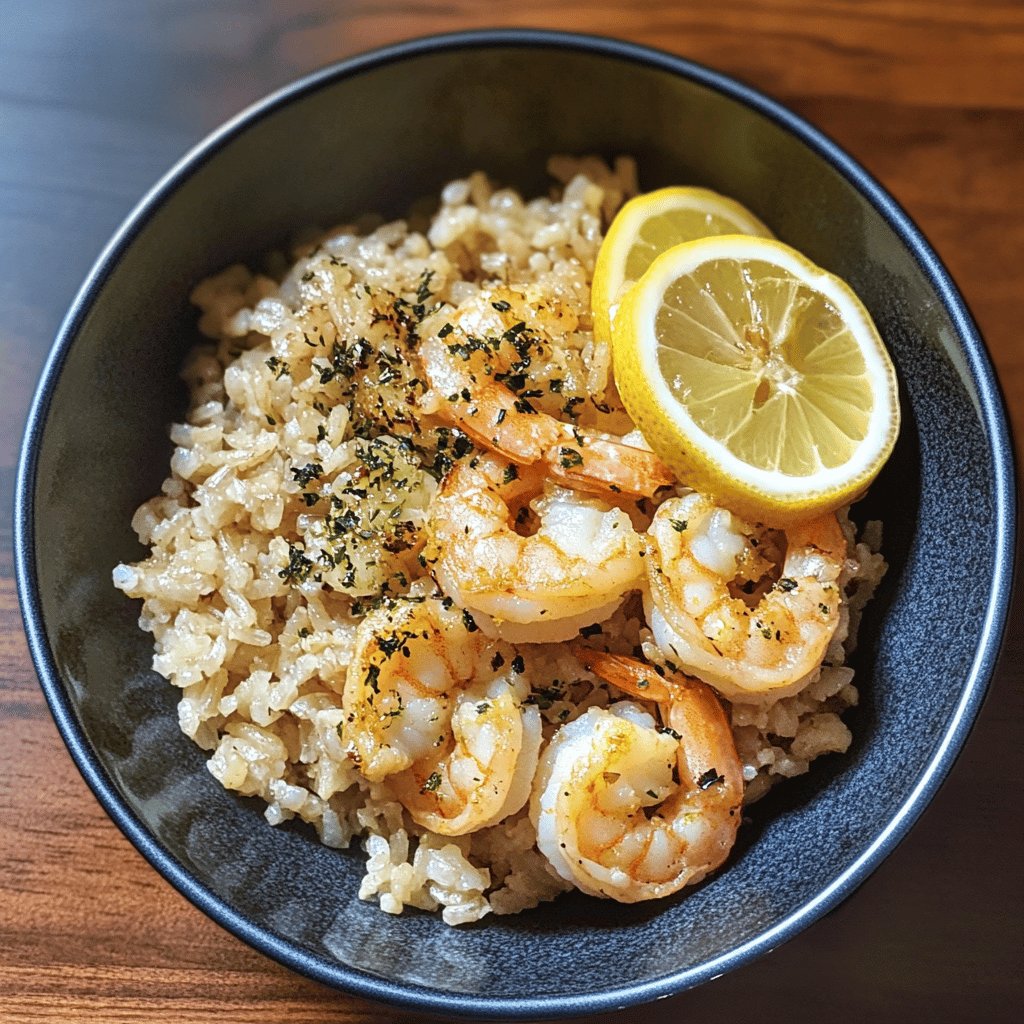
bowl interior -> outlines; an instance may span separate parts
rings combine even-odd
[[[235,134],[189,171],[140,225],[81,315],[39,441],[34,517],[38,585],[46,634],[72,713],[115,792],[176,863],[250,922],[293,947],[293,960],[344,983],[349,967],[404,987],[503,1000],[560,997],[569,1010],[594,993],[623,991],[674,974],[679,988],[721,972],[720,960],[796,913],[829,887],[892,824],[947,731],[978,648],[994,570],[996,519],[992,442],[983,425],[977,388],[953,323],[922,269],[886,220],[831,164],[775,121],[705,85],[632,60],[562,47],[509,45],[428,51],[324,80]],[[851,283],[876,319],[894,357],[901,380],[904,424],[895,456],[854,518],[883,518],[890,573],[868,613],[855,661],[863,702],[850,719],[856,738],[848,756],[829,759],[753,808],[728,869],[684,897],[653,905],[625,906],[573,896],[514,918],[493,918],[459,931],[415,911],[394,919],[356,898],[363,854],[328,850],[304,826],[266,827],[259,803],[229,795],[204,771],[204,754],[177,730],[173,689],[150,671],[151,640],[136,627],[137,608],[110,585],[111,567],[144,556],[129,526],[134,508],[158,489],[170,457],[167,426],[185,406],[176,370],[198,335],[186,297],[193,283],[233,261],[254,262],[302,226],[340,222],[368,210],[394,216],[453,177],[479,167],[530,194],[545,189],[544,158],[554,152],[636,155],[644,188],[677,183],[704,184],[740,199],[785,240]],[[972,509],[971,529],[963,530],[963,508]]]

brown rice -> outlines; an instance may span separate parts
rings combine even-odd
[[[382,224],[367,221],[322,232],[265,275],[235,265],[197,285],[192,295],[206,341],[191,353],[183,372],[192,396],[185,420],[170,429],[175,450],[162,492],[138,509],[132,525],[151,553],[144,562],[115,568],[114,585],[143,603],[140,625],[155,637],[154,669],[180,688],[180,728],[209,753],[209,770],[226,788],[265,799],[270,824],[297,817],[313,825],[324,843],[342,849],[359,836],[368,857],[360,894],[393,914],[408,906],[440,911],[450,925],[523,910],[568,888],[540,855],[526,811],[498,825],[453,839],[417,827],[383,783],[368,783],[345,753],[340,697],[358,620],[381,594],[426,593],[432,586],[409,541],[423,523],[444,460],[438,437],[425,428],[415,453],[401,442],[429,418],[431,398],[407,357],[408,329],[425,302],[459,304],[493,281],[540,290],[575,305],[582,321],[553,351],[561,376],[575,382],[581,423],[621,434],[632,428],[611,383],[609,351],[589,330],[589,284],[604,224],[637,188],[634,162],[555,157],[548,168],[560,185],[548,196],[527,201],[479,173],[446,184],[434,216]],[[855,641],[857,618],[885,570],[877,523],[857,542],[845,518],[850,547],[842,621],[820,675],[800,693],[774,703],[730,708],[750,802],[778,780],[801,774],[824,753],[846,751],[852,738],[840,715],[858,701],[852,671],[843,664]],[[608,703],[611,694],[556,645],[524,645],[549,732],[587,708]],[[368,502],[333,488],[354,527],[338,546],[304,496],[312,479],[330,487],[358,468],[372,479],[376,457],[402,478],[401,491],[378,484],[369,503],[402,529],[368,527]],[[637,601],[630,601],[603,628],[611,646],[658,658]],[[341,373],[355,355],[374,364],[380,385],[372,388]]]

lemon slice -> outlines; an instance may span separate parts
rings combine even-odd
[[[599,250],[592,281],[592,305],[595,335],[604,342],[611,339],[611,325],[618,303],[629,286],[639,279],[658,255],[676,245],[708,236],[739,233],[772,238],[772,232],[740,203],[707,189],[694,187],[671,187],[640,195],[625,204],[613,220]]]
[[[629,413],[656,452],[686,485],[713,494],[744,517],[784,525],[836,509],[857,497],[877,475],[895,444],[900,418],[895,370],[868,312],[849,286],[779,241],[740,235],[724,235],[681,244],[660,255],[626,295],[614,320],[613,359],[618,389]]]

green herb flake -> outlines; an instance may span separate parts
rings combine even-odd
[[[375,694],[379,692],[379,684],[380,666],[370,664],[367,670],[367,682],[368,684]]]
[[[706,790],[715,785],[721,784],[725,781],[724,776],[720,775],[715,768],[711,768],[706,771],[698,778],[697,783],[698,787],[702,790]]]
[[[420,278],[416,294],[416,299],[417,303],[422,304],[426,302],[433,293],[430,289],[430,284],[434,274],[434,270],[425,270]],[[418,314],[422,317],[422,311]]]
[[[454,455],[456,459],[462,459],[475,449],[472,440],[465,434],[459,432],[455,438],[452,447]]]
[[[320,477],[323,472],[323,466],[319,463],[311,462],[301,467],[292,467],[291,472],[294,480],[302,486],[308,486],[312,480]]]
[[[304,554],[304,549],[293,544],[289,543],[289,560],[287,566],[278,572],[280,578],[291,584],[304,582],[308,577],[314,563]]]
[[[563,447],[559,449],[560,463],[563,468],[568,469],[582,465],[584,460],[581,452],[575,449]]]
[[[290,375],[290,368],[287,362],[274,355],[265,360],[265,364],[276,373],[275,379],[279,379],[285,375]]]

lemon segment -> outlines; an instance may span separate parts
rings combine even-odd
[[[595,335],[601,340],[611,340],[611,323],[621,297],[661,253],[678,244],[713,235],[740,233],[772,238],[772,232],[748,210],[736,201],[708,189],[693,187],[670,187],[637,196],[622,207],[612,222],[598,253],[592,283],[592,305]]]
[[[618,388],[628,411],[650,444],[683,483],[713,494],[744,517],[782,524],[810,518],[848,503],[868,486],[892,452],[900,420],[895,370],[870,316],[850,287],[778,240],[724,234],[679,245],[660,255],[624,297],[613,324],[613,361]]]

